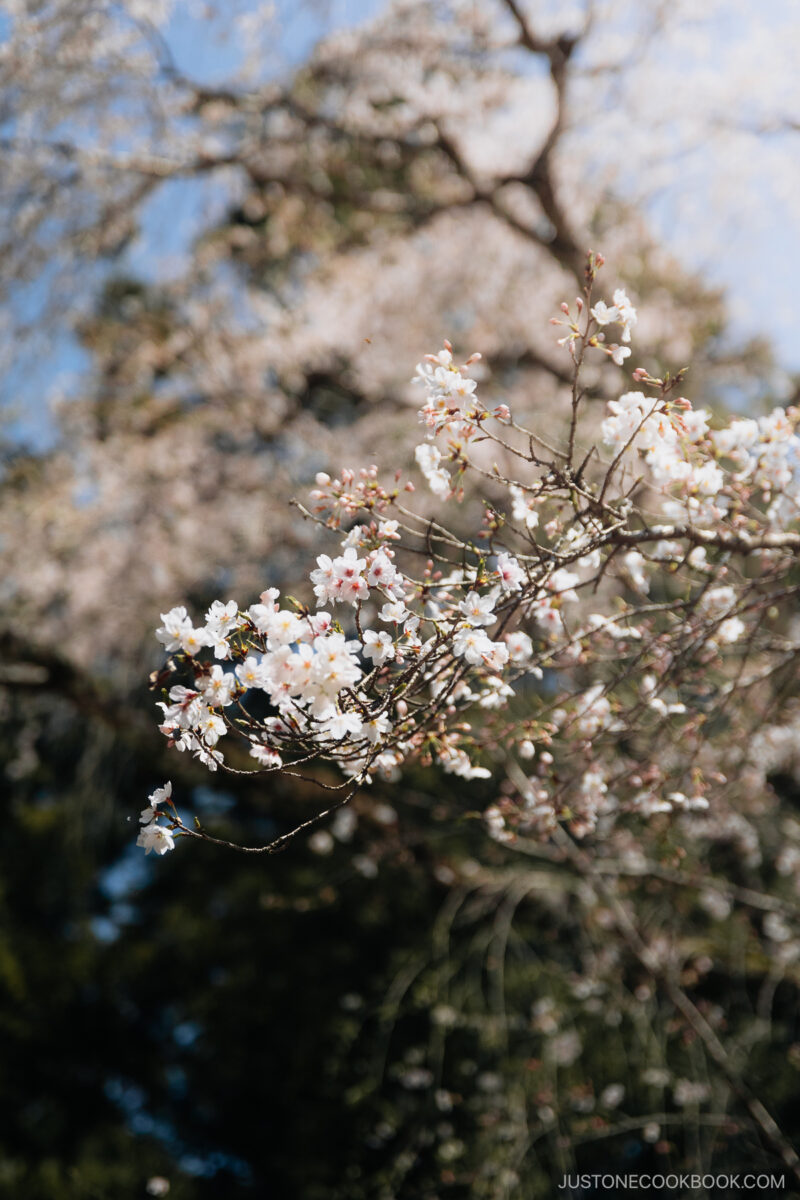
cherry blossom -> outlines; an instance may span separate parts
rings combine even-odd
[[[600,257],[589,256],[585,297],[576,315],[561,306],[572,333],[565,343],[576,381],[563,450],[511,418],[493,416],[467,373],[476,356],[457,368],[450,345],[421,361],[416,374],[428,392],[421,414],[430,432],[413,457],[441,507],[436,516],[409,506],[410,482],[383,483],[378,466],[318,473],[306,517],[331,532],[348,521],[338,554],[320,553],[296,599],[271,588],[243,613],[234,601],[213,603],[199,627],[182,605],[163,614],[157,637],[185,677],[160,700],[161,730],[175,749],[194,755],[211,770],[230,770],[228,745],[243,737],[255,771],[309,770],[318,762],[332,763],[340,774],[341,806],[376,777],[396,778],[405,763],[418,759],[468,781],[490,780],[505,769],[513,789],[485,815],[490,836],[509,842],[522,833],[548,836],[562,820],[578,838],[630,815],[640,820],[710,811],[721,801],[723,773],[705,768],[696,695],[701,679],[713,677],[715,704],[789,648],[769,631],[800,534],[800,447],[794,410],[724,424],[677,393],[681,375],[656,379],[638,369],[633,376],[647,389],[613,394],[600,421],[581,407],[583,358],[609,361],[596,326],[618,321],[629,337],[638,317],[621,288],[614,291],[614,307],[589,303]],[[160,853],[171,847],[151,824],[188,837],[209,836],[185,825],[171,806],[161,818],[151,804],[141,844]],[[470,510],[456,475],[485,489],[478,532],[463,532]],[[518,780],[507,751],[515,746],[520,761],[535,762],[533,777]],[[673,751],[681,737],[697,746],[696,767]]]

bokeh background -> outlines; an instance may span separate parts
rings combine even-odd
[[[8,0],[0,6],[0,400],[0,760],[4,777],[0,857],[0,1194],[26,1200],[267,1197],[284,1200],[553,1196],[564,1172],[781,1169],[733,1089],[619,939],[602,893],[552,846],[498,847],[479,821],[495,784],[456,785],[419,771],[361,797],[331,825],[265,862],[193,844],[155,862],[132,845],[145,795],[170,777],[179,804],[234,840],[265,840],[314,810],[314,797],[283,783],[214,776],[163,746],[147,681],[161,659],[152,633],[166,607],[235,597],[246,607],[266,586],[297,584],[319,539],[288,505],[321,471],[373,462],[403,467],[417,438],[412,368],[444,338],[483,355],[481,391],[541,423],[557,410],[569,374],[548,318],[577,293],[588,248],[605,252],[609,287],[624,284],[640,310],[634,359],[654,371],[691,365],[686,394],[716,411],[758,412],[797,400],[797,264],[800,245],[800,12],[791,0],[758,7],[747,0],[552,0],[235,0]],[[752,812],[693,836],[658,822],[597,850],[607,885],[627,903],[791,1142],[798,1135],[798,737],[765,730]],[[597,407],[627,380],[607,373],[589,381]]]

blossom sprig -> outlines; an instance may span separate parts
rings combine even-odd
[[[587,353],[603,351],[602,327],[617,322],[628,342],[637,314],[620,288],[611,306],[591,297],[602,256],[592,256],[575,318],[564,305],[574,378],[563,438],[522,427],[503,406],[485,406],[469,373],[478,355],[457,367],[450,343],[418,364],[415,379],[426,393],[418,416],[426,432],[413,457],[437,509],[432,516],[427,498],[412,509],[413,480],[384,485],[377,466],[318,474],[306,515],[341,536],[339,546],[317,556],[302,599],[289,599],[272,587],[246,609],[233,600],[215,601],[197,626],[182,605],[164,613],[157,636],[181,674],[160,700],[161,730],[175,749],[195,755],[209,770],[299,773],[338,795],[328,814],[377,776],[393,779],[414,759],[483,786],[499,772],[511,786],[487,811],[487,830],[502,841],[526,831],[546,834],[562,821],[578,836],[620,819],[682,819],[720,800],[724,774],[705,766],[705,730],[728,711],[736,694],[754,693],[771,671],[782,671],[797,649],[775,634],[799,586],[792,572],[800,547],[800,439],[794,410],[721,423],[677,393],[683,373],[658,379],[639,368],[632,374],[640,388],[611,399],[599,427],[585,410],[581,374]],[[173,831],[213,839],[202,830],[161,823],[153,803],[139,843],[162,854],[174,844]],[[472,516],[459,502],[478,488],[486,498],[474,537],[462,531]],[[304,821],[279,842],[309,827]]]
[[[399,493],[398,485],[402,472],[395,472],[395,487],[389,490],[380,483],[378,476],[378,466],[374,465],[355,471],[348,468],[343,469],[337,477],[332,479],[328,472],[318,472],[315,479],[316,487],[309,493],[314,513],[327,513],[328,523],[332,528],[338,528],[344,520],[352,517],[361,511],[380,514],[386,512]],[[413,491],[413,484],[406,483],[406,490]]]
[[[171,780],[153,791],[148,798],[149,803],[140,816],[141,827],[137,839],[137,845],[145,849],[146,855],[153,851],[160,856],[175,848],[173,830],[176,824],[177,814],[171,801],[172,789]],[[171,810],[169,814],[160,808],[164,804],[167,810]],[[166,816],[166,823],[161,822]]]
[[[631,303],[625,291],[620,288],[614,290],[613,305],[609,306],[602,300],[598,301],[591,309],[591,314],[599,326],[604,326],[614,323],[620,324],[622,328],[622,341],[629,344],[631,340],[631,331],[636,324],[638,319],[636,310]]]

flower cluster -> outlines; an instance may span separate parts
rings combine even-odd
[[[637,313],[623,289],[616,289],[613,298],[614,303],[611,307],[601,300],[591,310],[591,314],[600,326],[618,323],[623,326],[622,341],[629,344],[631,340],[631,331],[637,322]]]
[[[158,855],[162,855],[174,848],[174,838],[169,826],[160,824],[158,819],[161,814],[158,806],[165,803],[171,804],[172,787],[171,782],[167,782],[165,786],[157,789],[148,797],[149,803],[140,816],[141,827],[137,840],[137,845],[145,849],[146,854],[155,851]]]
[[[722,712],[742,680],[770,670],[771,657],[790,650],[768,627],[780,615],[774,599],[794,594],[786,582],[800,538],[792,529],[800,499],[799,442],[792,411],[714,428],[711,413],[674,394],[681,377],[656,379],[640,368],[632,374],[650,391],[627,391],[609,402],[598,445],[582,442],[579,375],[588,352],[607,353],[601,327],[618,322],[628,343],[637,313],[621,288],[610,305],[590,299],[599,259],[590,260],[590,282],[574,316],[562,305],[576,380],[562,450],[516,422],[505,406],[485,407],[468,372],[478,355],[457,367],[450,345],[419,363],[415,379],[426,391],[419,418],[427,431],[414,459],[438,504],[454,513],[449,526],[405,504],[413,482],[384,485],[377,467],[318,474],[307,517],[341,533],[338,554],[320,554],[308,577],[306,600],[287,600],[270,588],[249,608],[217,600],[197,627],[183,606],[163,614],[157,638],[189,678],[172,686],[161,701],[161,730],[176,749],[194,754],[211,770],[243,770],[243,751],[263,773],[329,762],[339,770],[340,805],[377,774],[393,779],[412,758],[468,780],[488,780],[499,770],[506,782],[486,813],[489,833],[503,841],[566,821],[579,836],[626,813],[647,817],[703,811],[725,776],[703,767],[703,726],[716,705]],[[174,809],[161,825],[157,804],[168,796],[154,793],[139,843],[162,854],[185,828]],[[485,491],[483,524],[476,535],[457,531],[471,513],[463,483],[470,474]],[[486,442],[498,457],[487,462]]]

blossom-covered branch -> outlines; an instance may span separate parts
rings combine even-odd
[[[161,729],[172,746],[224,771],[282,772],[309,777],[347,799],[376,776],[394,779],[412,759],[472,781],[506,777],[485,818],[493,837],[512,841],[519,830],[546,834],[563,821],[579,837],[604,821],[704,811],[733,786],[712,747],[728,727],[732,705],[750,706],[795,664],[798,648],[787,616],[796,597],[800,447],[794,409],[721,423],[678,394],[682,373],[657,379],[638,367],[632,377],[641,388],[611,401],[598,423],[581,377],[591,357],[623,364],[638,314],[623,290],[615,289],[612,305],[594,295],[602,256],[588,256],[583,295],[554,319],[573,367],[572,403],[564,431],[523,427],[503,403],[487,409],[470,374],[479,354],[457,366],[450,343],[418,364],[416,382],[425,390],[416,463],[437,504],[436,516],[413,504],[414,482],[398,468],[387,483],[376,466],[318,475],[305,515],[343,537],[336,554],[319,554],[303,598],[284,597],[272,587],[245,609],[234,600],[214,602],[197,627],[183,605],[163,614],[157,636],[181,675],[160,701]],[[211,837],[153,806],[144,812],[141,845],[164,852],[173,832]],[[746,749],[736,744],[727,752],[732,766]],[[607,340],[608,328],[619,328],[621,345]]]

